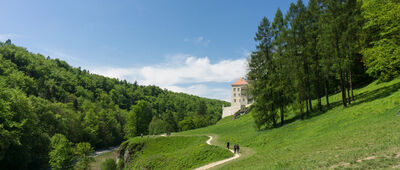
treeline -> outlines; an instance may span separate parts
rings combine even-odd
[[[181,93],[176,93],[153,86],[141,86],[137,84],[92,74],[80,68],[74,68],[63,61],[28,52],[25,48],[14,46],[9,39],[4,43],[0,42],[0,164],[0,169],[47,169],[50,165],[55,169],[71,168],[70,163],[78,161],[79,155],[87,155],[86,151],[92,151],[91,147],[100,148],[117,145],[126,138],[143,134],[171,132],[203,127],[214,123],[220,119],[222,111],[222,105],[227,103],[222,101],[207,99]],[[79,149],[65,150],[75,145]],[[67,154],[67,156],[60,157],[60,154]],[[78,163],[78,167],[85,167]]]
[[[258,128],[276,126],[279,122],[283,125],[285,118],[285,112],[289,106],[294,109],[299,110],[302,119],[313,110],[323,110],[322,101],[325,95],[326,107],[330,106],[328,95],[337,92],[341,92],[342,104],[345,108],[354,101],[353,88],[371,81],[372,77],[385,81],[395,78],[400,75],[400,1],[394,0],[310,0],[306,7],[301,0],[294,4],[293,2],[284,17],[279,8],[272,23],[264,17],[258,27],[255,38],[257,43],[256,50],[251,54],[248,66],[249,70],[248,76],[251,92],[256,101],[253,106],[256,111],[253,115]],[[317,105],[313,106],[312,99],[317,99]]]

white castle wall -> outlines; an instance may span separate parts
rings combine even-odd
[[[235,106],[227,107],[223,107],[223,109],[222,118],[233,115],[239,110],[240,110],[241,106],[239,105],[233,105]]]
[[[223,109],[222,118],[233,115],[238,111],[241,109],[241,105],[232,105],[234,106],[226,107],[221,108]],[[249,107],[252,103],[245,105],[245,107]]]

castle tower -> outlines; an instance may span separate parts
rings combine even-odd
[[[248,97],[247,88],[248,84],[247,81],[242,78],[240,78],[230,86],[232,86],[231,102],[231,106],[241,106],[239,107],[246,106],[248,103]]]
[[[252,100],[248,100],[250,99],[248,91],[248,84],[246,80],[242,78],[240,78],[230,86],[232,87],[231,91],[231,106],[229,107],[224,107],[223,105],[223,109],[222,118],[228,116],[232,115],[239,110],[244,107],[246,107],[252,104]]]

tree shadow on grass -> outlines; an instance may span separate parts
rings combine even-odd
[[[370,102],[387,97],[396,92],[400,90],[400,82],[395,84],[377,89],[376,90],[368,91],[358,94],[354,95],[355,100],[352,104],[347,107],[350,107],[355,106],[363,103]],[[343,106],[342,105],[342,101],[340,99],[339,101],[331,102],[329,108],[325,105],[321,111],[314,107],[312,112],[309,113],[304,116],[304,120],[319,116],[334,108]],[[293,117],[286,120],[283,126],[290,124],[296,121],[301,119],[301,115],[299,114],[295,114],[297,115]],[[270,127],[262,129],[263,130],[261,131],[275,128],[282,127],[282,126],[279,121],[276,127]]]
[[[355,97],[355,101],[349,106],[355,106],[364,103],[373,101],[379,99],[384,98],[389,96],[395,92],[400,90],[400,82],[389,86],[384,87],[371,91],[364,92],[356,95]]]

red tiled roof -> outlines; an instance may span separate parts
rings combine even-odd
[[[232,86],[246,85],[248,84],[247,81],[242,78],[239,78],[237,81],[232,84]]]

